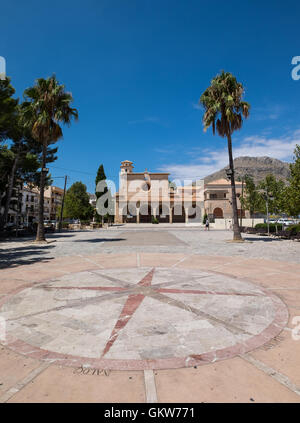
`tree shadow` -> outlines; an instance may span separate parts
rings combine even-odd
[[[59,238],[70,237],[74,237],[75,235],[75,233],[48,233],[46,234],[45,235],[46,239],[49,238],[53,239],[54,238]]]
[[[125,238],[93,238],[93,239],[75,240],[72,242],[86,242],[90,243],[107,242],[124,241],[128,240]]]
[[[246,241],[255,242],[259,241],[266,242],[279,242],[283,240],[280,238],[271,238],[267,236],[262,236],[258,238],[250,238],[244,237],[243,239]]]
[[[53,257],[43,257],[43,255],[49,253],[54,246],[52,245],[38,246],[40,245],[27,245],[29,246],[24,246],[7,249],[0,249],[0,269],[15,267],[23,265],[28,265],[33,264],[37,262],[47,262],[53,259]]]

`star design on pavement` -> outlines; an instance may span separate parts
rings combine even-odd
[[[152,284],[155,268],[152,268],[135,286],[126,282],[98,272],[89,272],[112,282],[118,286],[51,286],[43,284],[34,289],[57,290],[82,290],[105,291],[109,294],[94,297],[75,299],[77,300],[66,300],[68,304],[41,311],[32,313],[7,320],[17,320],[67,308],[75,308],[90,304],[97,304],[103,301],[120,297],[127,296],[127,298],[121,312],[108,340],[101,354],[101,359],[107,354],[117,339],[120,333],[126,326],[145,298],[149,297],[163,303],[185,310],[205,319],[214,325],[219,325],[234,334],[252,334],[243,329],[203,311],[191,306],[180,300],[170,297],[165,294],[184,294],[207,295],[216,295],[225,296],[229,295],[248,296],[261,296],[261,294],[254,293],[226,292],[192,289],[167,288],[175,283],[179,283],[182,281],[174,281]],[[206,275],[199,278],[204,278],[209,277]]]

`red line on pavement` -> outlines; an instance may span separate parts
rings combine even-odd
[[[140,305],[145,297],[143,294],[132,294],[134,295],[129,295],[119,317],[112,332],[110,337],[102,353],[101,357],[102,359],[110,349],[116,340],[119,334],[119,331],[124,328],[134,313]],[[150,286],[153,276],[154,272],[154,268],[137,284],[140,286]]]

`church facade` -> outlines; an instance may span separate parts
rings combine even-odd
[[[119,191],[115,195],[115,223],[150,223],[156,221],[163,223],[201,223],[205,214],[207,214],[211,220],[223,218],[232,218],[231,201],[231,190],[229,181],[225,180],[221,180],[206,184],[204,184],[204,180],[198,180],[192,184],[190,180],[186,185],[178,183],[173,183],[169,181],[169,173],[148,172],[147,169],[143,172],[133,172],[133,162],[126,160],[121,163]],[[241,183],[236,183],[238,205],[240,212],[244,216],[244,212],[241,212],[241,208],[239,200],[242,188]]]

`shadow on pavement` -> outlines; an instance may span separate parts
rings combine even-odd
[[[47,262],[53,259],[53,257],[43,257],[43,255],[49,253],[54,246],[50,245],[41,246],[37,245],[30,245],[26,246],[11,248],[9,250],[5,249],[0,249],[0,269],[11,267],[15,267],[21,265],[29,265],[38,262]]]
[[[73,237],[77,234],[73,233],[56,233],[48,234],[49,233],[45,234],[47,240],[47,238],[58,238],[69,237]]]
[[[246,238],[248,237],[243,238],[244,240],[254,242],[258,241],[269,242],[279,242],[283,240],[279,238],[272,238],[261,236],[263,237],[257,238]]]
[[[74,242],[87,242],[91,243],[106,242],[122,241],[126,241],[126,238],[92,238],[94,239],[90,239],[74,240]]]

